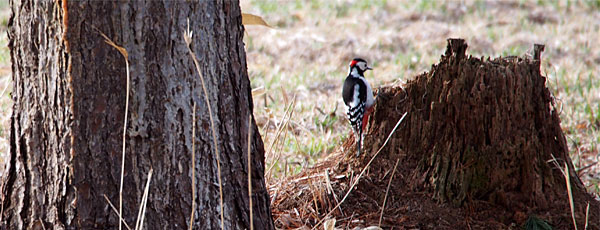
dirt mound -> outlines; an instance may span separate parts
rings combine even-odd
[[[426,229],[505,229],[534,224],[549,225],[556,229],[573,229],[573,224],[564,174],[568,174],[574,202],[575,217],[580,229],[584,228],[587,207],[589,203],[589,229],[600,229],[600,205],[586,191],[574,170],[568,154],[565,138],[560,128],[560,121],[551,95],[545,85],[546,78],[540,74],[540,55],[544,47],[536,44],[533,58],[511,57],[489,59],[466,57],[467,46],[462,39],[449,39],[448,48],[438,64],[432,66],[431,70],[402,85],[383,87],[378,92],[375,111],[369,123],[364,143],[364,155],[353,159],[354,138],[350,138],[333,154],[314,167],[270,186],[272,205],[276,226],[285,229],[317,225],[324,219],[336,219],[338,227],[347,228],[377,225],[381,221],[382,228],[407,229],[413,228]],[[407,114],[395,130],[398,120]],[[385,199],[385,208],[381,216]]]

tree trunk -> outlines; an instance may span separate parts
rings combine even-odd
[[[11,118],[10,161],[7,181],[2,192],[4,197],[2,224],[7,229],[117,229],[119,216],[109,207],[104,195],[118,208],[124,119],[127,115],[125,165],[123,187],[123,218],[133,229],[149,172],[153,169],[144,224],[147,229],[188,229],[193,202],[195,206],[194,229],[217,229],[221,228],[218,170],[208,110],[199,77],[183,38],[183,33],[188,24],[193,33],[192,50],[196,53],[206,85],[215,123],[221,170],[225,229],[250,229],[247,170],[247,134],[251,130],[253,220],[255,229],[273,229],[269,201],[264,180],[264,148],[253,117],[249,128],[247,119],[252,115],[252,101],[246,65],[240,9],[238,1],[198,2],[181,1],[117,2],[93,1],[15,1],[10,2],[13,13],[9,23],[9,32],[14,88],[14,110]],[[127,50],[131,80],[128,114],[125,114],[126,90],[126,63],[120,53],[104,41],[101,32]],[[192,135],[194,102],[197,106],[196,136]],[[196,162],[192,162],[192,142],[196,140]],[[192,176],[196,182],[196,199],[192,201]],[[197,170],[192,175],[192,164]]]

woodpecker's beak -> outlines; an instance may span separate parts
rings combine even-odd
[[[372,70],[374,68],[372,68],[368,66],[367,66],[366,70]]]

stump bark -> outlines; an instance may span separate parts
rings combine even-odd
[[[489,59],[466,56],[467,44],[461,39],[449,39],[447,49],[438,64],[433,65],[430,71],[410,79],[406,84],[381,87],[378,91],[374,113],[369,121],[364,141],[364,154],[354,159],[354,138],[348,138],[337,152],[296,176],[288,178],[272,191],[276,227],[288,229],[305,225],[313,226],[323,219],[336,218],[338,227],[346,227],[380,225],[385,229],[513,229],[526,226],[548,224],[555,229],[574,229],[565,179],[561,170],[566,166],[573,192],[575,218],[580,229],[584,228],[587,204],[589,204],[588,229],[600,229],[599,203],[587,193],[573,168],[552,95],[545,85],[546,79],[540,72],[540,60],[543,45],[535,45],[533,58],[509,57]],[[392,131],[404,113],[408,113],[396,130]],[[364,168],[368,167],[355,186],[358,176]],[[390,141],[383,146],[389,135]]]
[[[540,60],[543,45],[535,45],[533,59],[514,57],[489,59],[466,57],[467,44],[461,39],[449,39],[447,49],[440,62],[432,67],[431,71],[408,81],[404,87],[385,87],[379,91],[375,112],[365,139],[367,153],[373,153],[380,147],[397,120],[404,112],[408,112],[407,118],[393,135],[391,140],[374,164],[376,168],[389,168],[397,158],[401,158],[404,167],[410,169],[405,177],[410,179],[408,186],[413,190],[429,191],[435,200],[457,206],[472,205],[474,201],[483,201],[503,207],[512,212],[519,212],[528,215],[538,215],[545,212],[554,213],[549,218],[558,222],[571,222],[565,177],[561,171],[567,168],[575,198],[578,223],[583,227],[586,204],[590,202],[595,214],[599,211],[598,204],[586,191],[575,171],[569,156],[565,137],[561,130],[559,114],[554,105],[554,99],[545,85],[546,79],[540,72]]]

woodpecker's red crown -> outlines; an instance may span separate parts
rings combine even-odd
[[[354,58],[350,63],[350,69],[357,67],[360,71],[361,73],[367,70],[371,70],[372,68],[368,66],[366,61],[364,59],[360,58]]]

